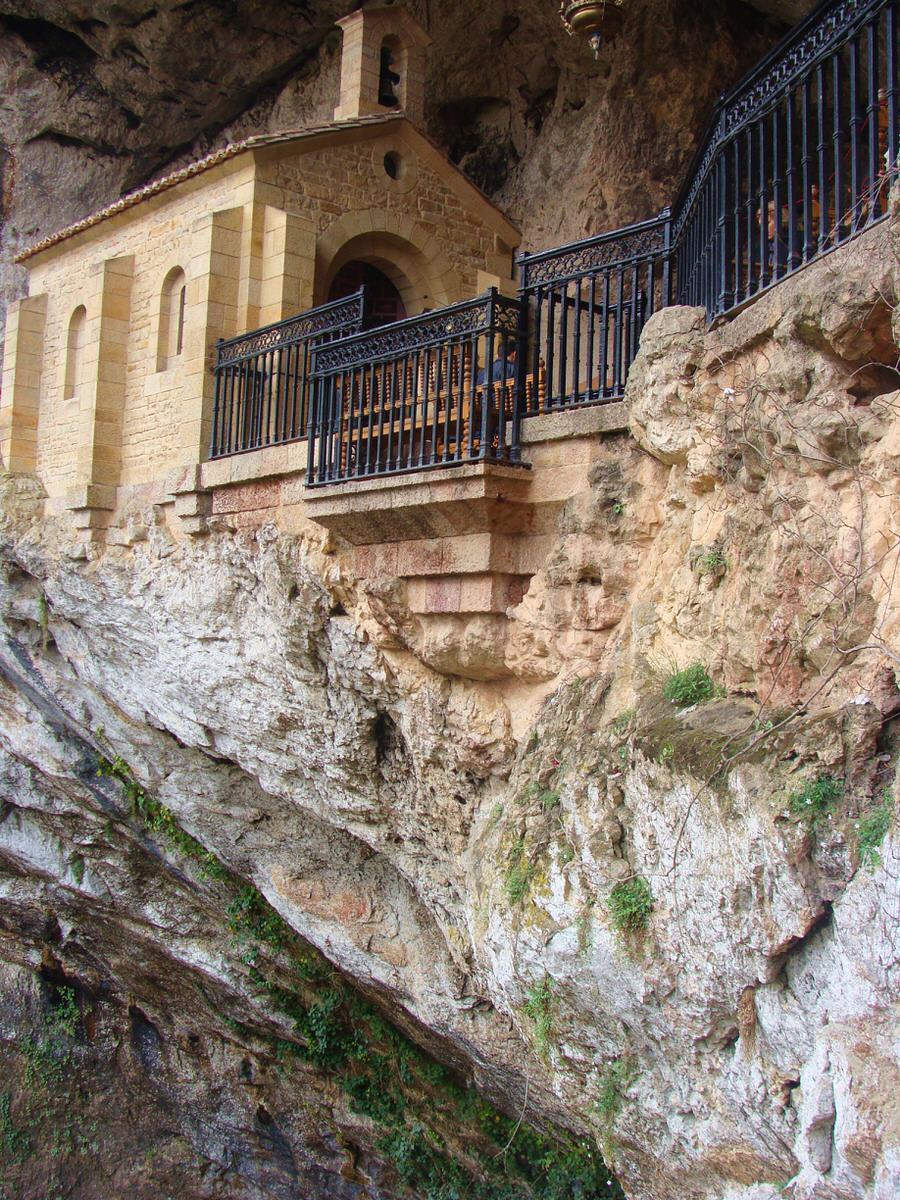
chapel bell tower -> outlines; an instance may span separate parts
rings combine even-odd
[[[431,39],[400,4],[375,4],[365,6],[337,22],[343,32],[340,100],[335,112],[336,122],[378,113],[402,112],[414,122],[421,123],[424,115],[425,51]]]

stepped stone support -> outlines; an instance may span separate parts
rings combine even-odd
[[[241,238],[241,272],[238,293],[237,328],[252,329],[275,322],[313,306],[313,286],[315,267],[316,228],[312,221],[262,201],[259,193],[265,194],[265,186],[259,186],[254,201],[245,207]]]
[[[199,465],[208,457],[215,397],[215,380],[212,368],[217,339],[231,337],[238,330],[242,303],[246,308],[252,257],[253,206],[248,205],[215,212],[198,220],[193,229],[191,261],[188,285],[183,381],[185,404],[177,462],[167,477],[165,491],[175,502],[175,513],[180,519],[185,532],[198,535],[206,532],[206,519],[210,509],[208,493],[201,487]]]
[[[47,303],[47,294],[42,294],[22,299],[10,305],[7,312],[2,389],[0,401],[0,454],[4,468],[13,473],[28,473],[36,470],[37,434]]]
[[[260,301],[265,220],[264,206],[254,200],[248,202],[243,208],[240,239],[240,266],[238,287],[236,329],[253,329],[262,324],[260,317]]]
[[[86,331],[83,373],[79,388],[78,442],[75,461],[75,483],[66,493],[66,507],[76,511],[76,527],[95,528],[104,523],[97,514],[115,508],[117,486],[120,482],[122,455],[122,423],[125,395],[128,341],[134,268],[133,255],[103,261],[91,276],[87,307],[90,315]]]

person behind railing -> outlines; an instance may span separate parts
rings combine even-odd
[[[779,270],[791,270],[799,264],[799,257],[796,253],[792,256],[785,236],[789,220],[789,209],[787,205],[782,205],[780,219],[775,201],[769,201],[767,209],[768,265],[773,278]]]
[[[897,164],[891,160],[892,150],[890,143],[890,117],[888,92],[885,87],[881,87],[878,92],[877,123],[877,153],[879,165],[879,177],[876,182],[879,201],[883,202],[884,196],[892,181],[892,176],[896,176]]]
[[[491,365],[489,378],[485,367],[480,368],[476,376],[476,386],[483,386],[488,379],[492,382],[500,382],[506,379],[514,379],[516,374],[517,348],[516,342],[512,342],[508,346],[504,357],[502,349]]]

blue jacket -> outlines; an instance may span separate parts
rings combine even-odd
[[[502,358],[496,358],[492,365],[490,378],[492,382],[498,382],[504,379],[514,378],[516,374],[516,361],[512,358],[508,358],[505,365]],[[483,385],[486,381],[486,375],[485,368],[481,368],[476,375],[476,385]]]

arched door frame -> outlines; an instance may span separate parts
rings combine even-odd
[[[366,261],[382,270],[398,288],[408,315],[417,315],[425,309],[440,307],[463,298],[459,279],[452,265],[435,243],[430,233],[412,220],[400,218],[383,210],[369,210],[359,213],[347,214],[333,223],[317,242],[315,303],[324,303],[336,273],[350,260]]]

